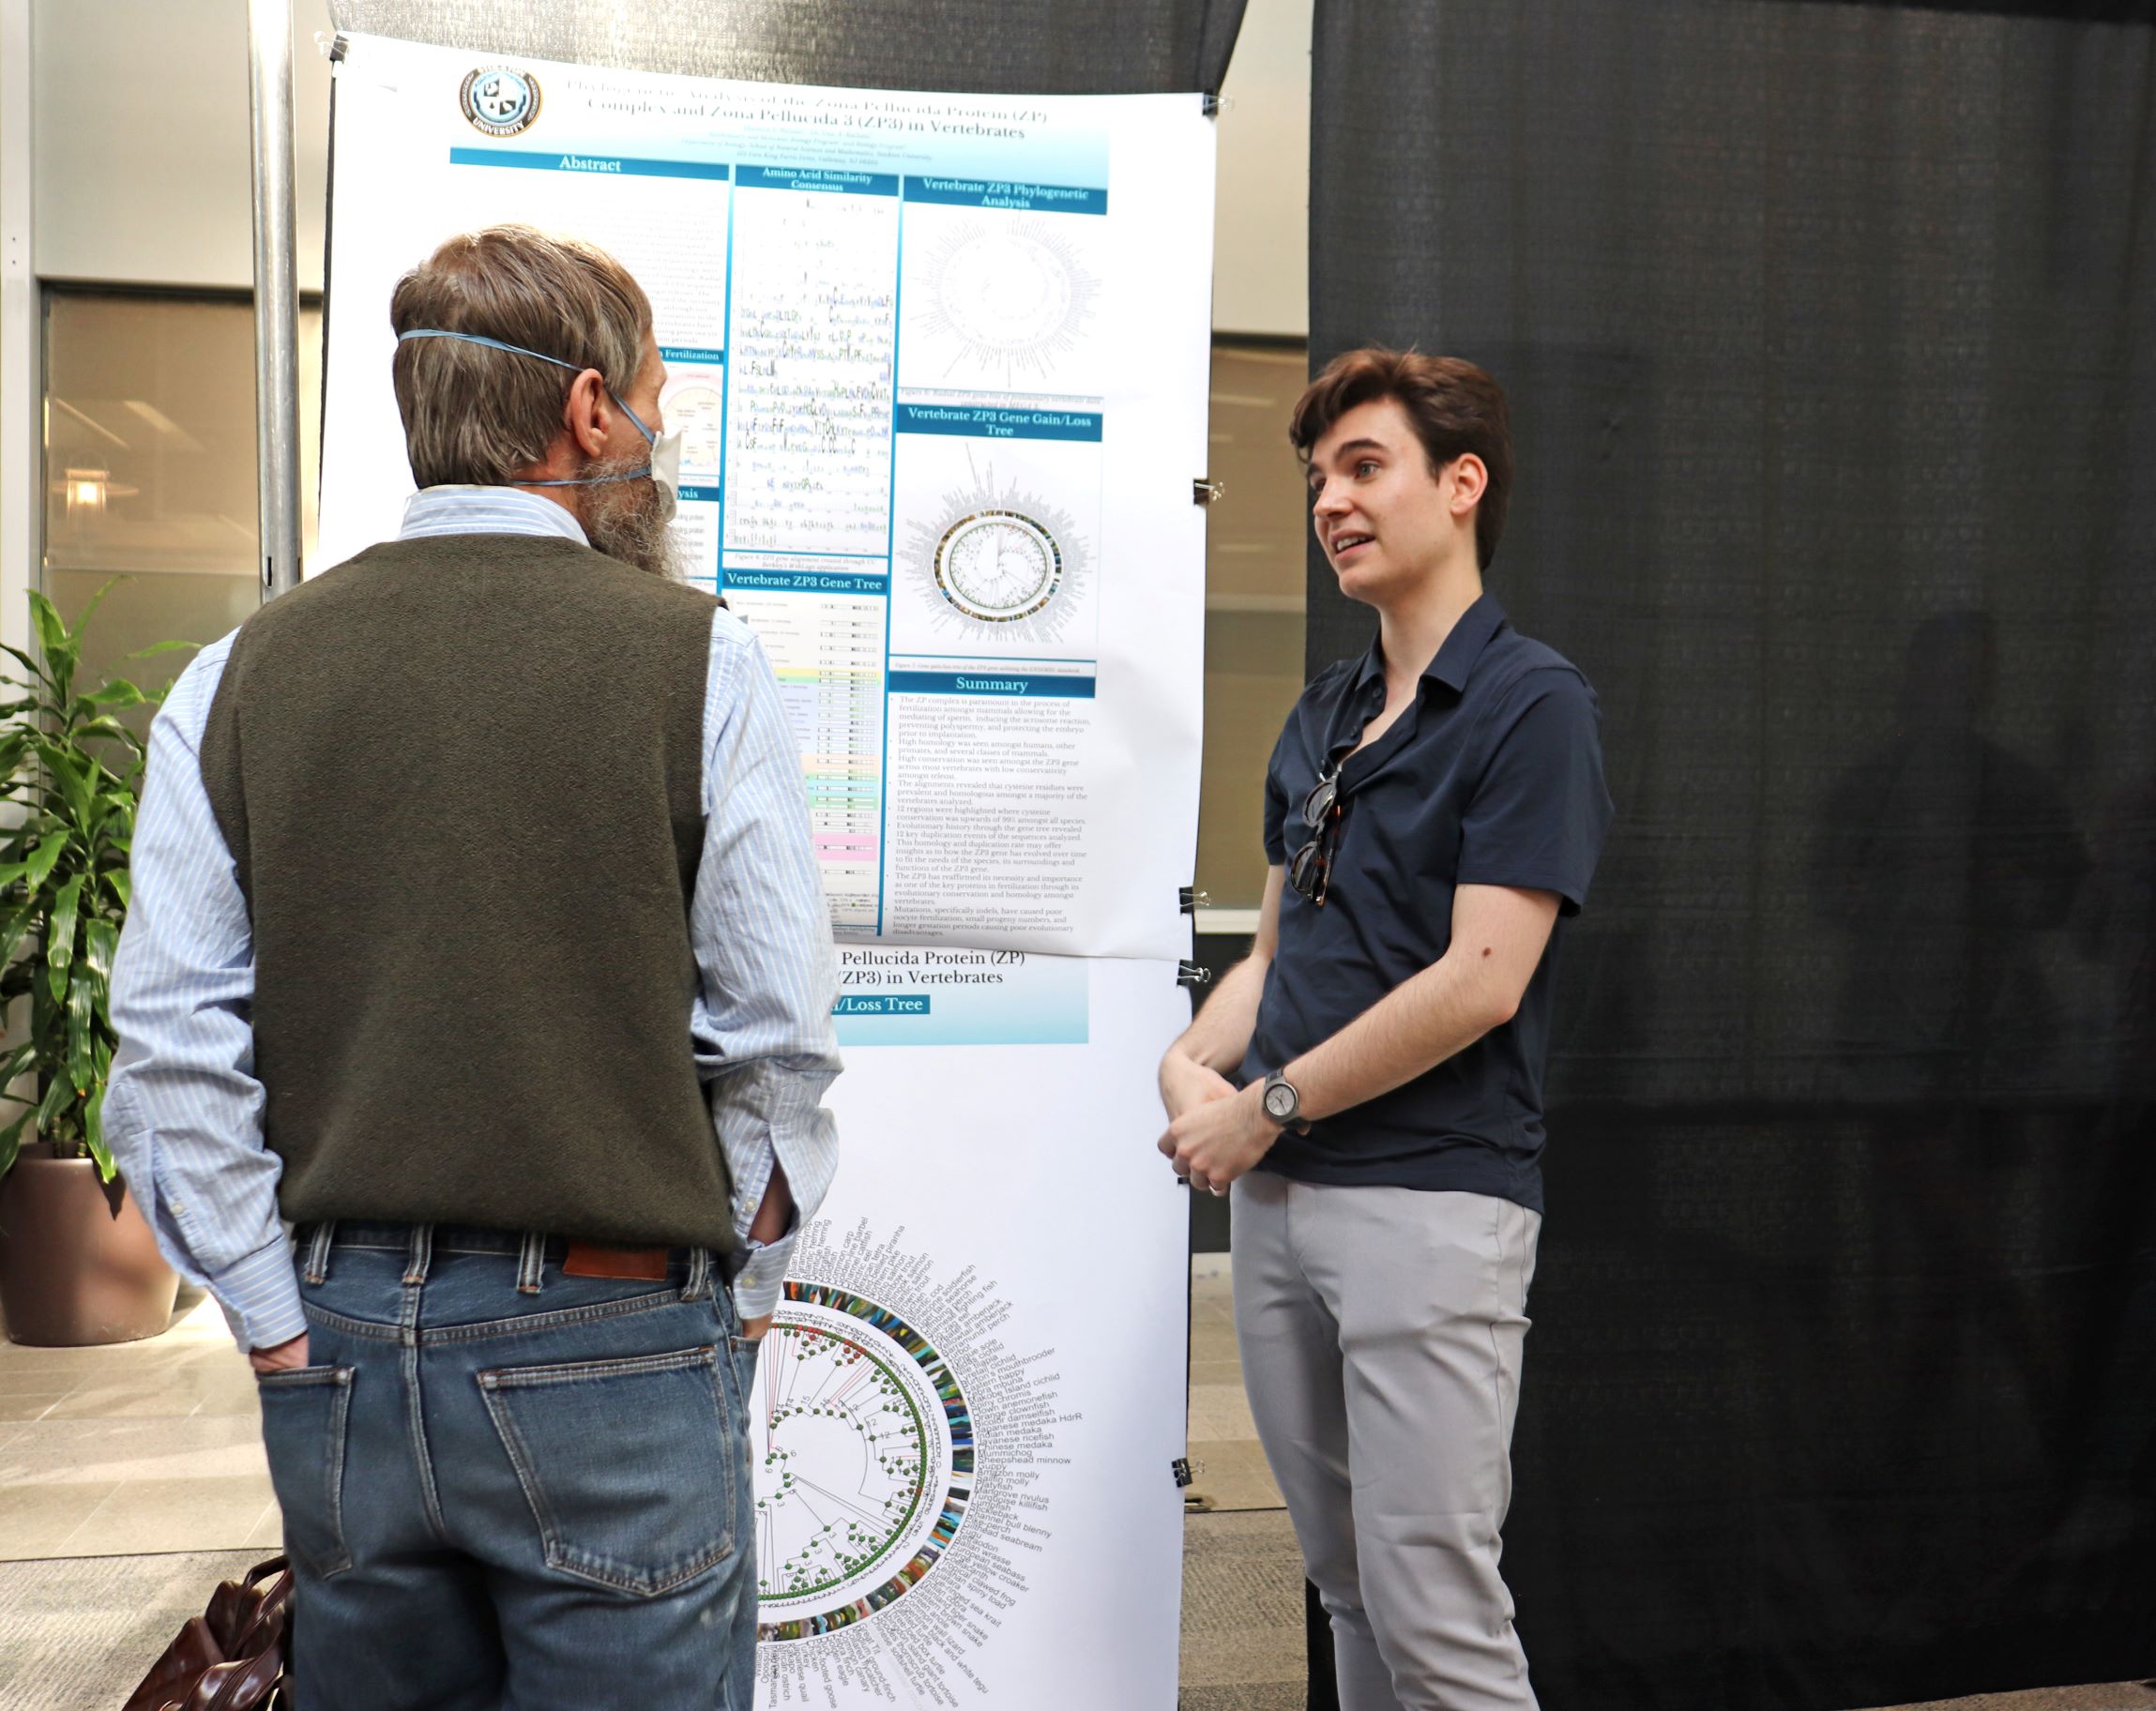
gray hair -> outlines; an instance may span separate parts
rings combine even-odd
[[[618,262],[595,246],[518,225],[502,225],[453,237],[401,280],[391,297],[394,330],[435,329],[485,336],[599,371],[617,398],[629,395],[642,369],[653,315],[645,292]],[[391,372],[416,485],[509,484],[516,473],[540,461],[558,432],[572,373],[532,357],[459,340],[429,339],[400,342]]]

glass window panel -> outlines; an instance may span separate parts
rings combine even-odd
[[[1226,492],[1208,512],[1203,765],[1196,880],[1215,909],[1253,909],[1262,899],[1267,864],[1261,840],[1265,767],[1283,722],[1303,686],[1306,507],[1304,475],[1285,437],[1289,412],[1308,381],[1305,347],[1220,342],[1214,348],[1211,375],[1210,475]]]
[[[132,675],[148,687],[164,683],[186,663],[182,654],[131,662],[128,654],[168,637],[207,643],[231,629],[259,606],[253,315],[247,299],[51,288],[46,293],[45,526],[43,585],[65,614],[75,617],[99,587],[119,577],[94,621],[84,655],[86,676]],[[299,328],[303,541],[311,562],[314,547],[320,408],[320,309],[304,305]]]

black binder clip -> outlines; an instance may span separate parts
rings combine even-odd
[[[1221,111],[1221,96],[1216,92],[1205,92],[1202,98],[1202,116],[1208,118],[1216,118]]]
[[[1224,497],[1225,484],[1204,477],[1193,478],[1192,487],[1192,503],[1202,507],[1209,507]]]
[[[1194,1476],[1192,1464],[1187,1458],[1179,1457],[1172,1460],[1172,1472],[1177,1490],[1189,1488],[1193,1482]]]
[[[1180,886],[1178,890],[1178,906],[1180,914],[1192,915],[1199,909],[1209,906],[1210,900],[1208,893],[1194,886]]]
[[[1178,984],[1188,987],[1200,987],[1209,984],[1213,972],[1207,967],[1189,960],[1178,961],[1177,977]]]

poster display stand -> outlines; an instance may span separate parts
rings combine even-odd
[[[1203,622],[1213,139],[1207,98],[935,96],[761,85],[493,58],[358,35],[337,47],[319,570],[394,535],[412,483],[390,381],[394,282],[452,235],[514,220],[591,240],[622,260],[652,297],[666,427],[685,436],[676,541],[690,579],[721,593],[770,657],[797,733],[843,972],[835,1016],[847,1067],[830,1096],[843,1147],[837,1184],[798,1243],[750,1411],[762,1628],[757,1704],[1166,1711],[1176,1702],[1188,1290],[1185,1201],[1151,1143],[1162,1126],[1152,1067],[1190,1016],[1187,895],[1195,834]]]

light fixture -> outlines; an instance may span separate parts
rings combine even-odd
[[[112,501],[134,497],[142,491],[138,487],[113,480],[107,468],[68,466],[62,477],[52,481],[50,491],[63,501],[65,515],[70,522],[87,524],[103,519]]]
[[[109,471],[101,468],[84,468],[68,467],[64,485],[67,513],[71,517],[102,513],[106,507],[109,487]]]

